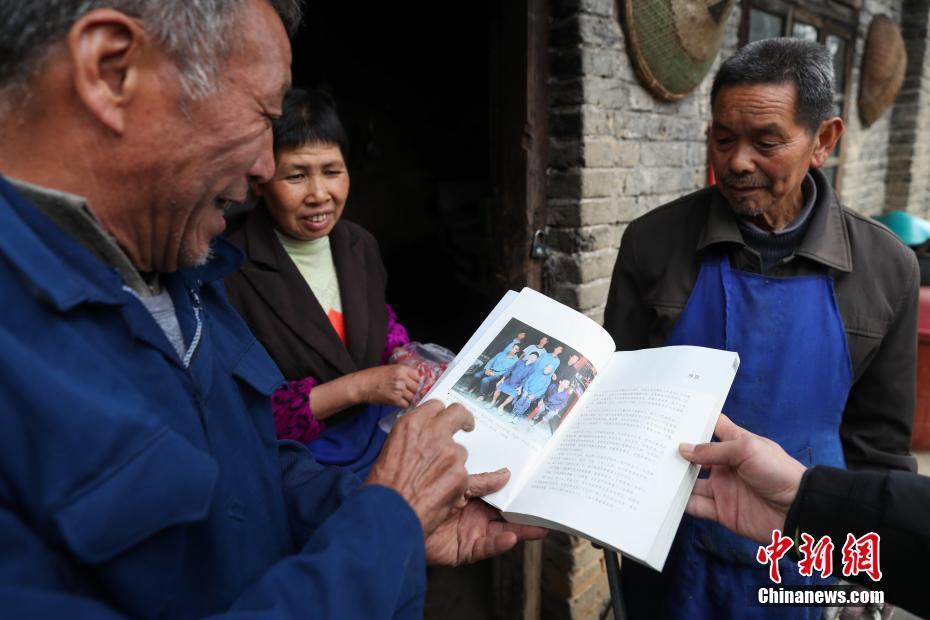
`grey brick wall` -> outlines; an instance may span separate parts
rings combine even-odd
[[[862,59],[868,27],[874,15],[885,14],[900,24],[901,0],[866,0],[861,10],[851,76],[850,103],[846,131],[846,160],[844,165],[840,196],[845,204],[865,214],[874,215],[886,210],[886,183],[889,173],[889,146],[892,133],[892,110],[887,110],[870,128],[864,128],[859,120],[858,103]]]
[[[549,290],[558,299],[601,321],[611,272],[624,225],[644,212],[705,185],[706,124],[709,119],[709,79],[693,95],[677,103],[659,103],[636,80],[627,52],[615,0],[554,0],[550,45],[550,158],[548,210],[549,242],[555,251],[548,262]],[[737,44],[738,7],[730,17],[723,48],[731,51]]]
[[[928,42],[928,14],[930,10],[930,0],[905,0],[902,7],[903,14],[902,31],[908,55],[908,64],[904,86],[895,103],[890,119],[891,137],[888,151],[889,161],[887,180],[887,209],[901,209],[925,216],[930,215],[930,62],[930,46]]]

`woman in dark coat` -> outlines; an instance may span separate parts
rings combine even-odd
[[[349,190],[346,135],[329,96],[322,92],[294,89],[285,96],[282,116],[273,122],[276,169],[273,179],[252,189],[261,202],[240,221],[232,222],[228,238],[245,251],[248,262],[225,282],[229,297],[289,381],[274,394],[273,407],[278,437],[304,441],[321,463],[349,467],[364,477],[380,450],[386,434],[378,428],[378,420],[391,409],[408,405],[418,385],[417,371],[399,364],[384,365],[394,348],[410,341],[385,299],[386,274],[375,239],[363,228],[341,218]]]

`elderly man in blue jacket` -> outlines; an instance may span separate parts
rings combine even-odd
[[[462,408],[429,403],[400,422],[364,484],[348,472],[319,467],[302,445],[276,442],[268,397],[283,377],[225,299],[221,279],[242,260],[236,250],[219,240],[225,207],[244,198],[248,182],[265,180],[273,174],[270,125],[290,80],[290,51],[285,25],[295,27],[301,7],[296,0],[0,1],[0,231],[0,292],[4,303],[0,329],[0,608],[6,618],[190,617],[229,614],[238,617],[417,617],[422,615],[426,561],[454,564],[486,557],[542,532],[503,524],[496,513],[473,497],[503,486],[507,472],[467,477],[464,451],[450,436],[474,423]]]
[[[553,376],[553,366],[548,361],[541,371],[536,371],[525,378],[520,387],[520,397],[516,401],[512,409],[512,417],[511,422],[515,424],[518,420],[524,418],[530,406],[535,404],[537,400],[545,394],[548,387],[552,384]]]
[[[511,369],[519,360],[519,354],[520,348],[518,344],[512,344],[507,350],[499,353],[492,358],[478,371],[474,373],[472,377],[474,384],[478,386],[479,396],[480,401],[489,394],[491,384],[496,383],[499,377]]]

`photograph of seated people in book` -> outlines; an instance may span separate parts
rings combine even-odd
[[[556,341],[544,333],[516,319],[511,319],[504,328],[455,384],[452,389],[473,408],[478,407],[495,415],[500,421],[524,432],[533,439],[544,441],[551,437],[589,385],[596,373],[592,364],[581,354],[565,344]]]

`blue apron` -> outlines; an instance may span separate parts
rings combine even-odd
[[[363,479],[367,476],[388,435],[378,425],[379,420],[384,416],[396,410],[396,406],[370,404],[355,417],[342,423],[327,426],[321,435],[307,444],[314,457],[319,463],[329,466],[345,467]]]
[[[771,438],[804,464],[823,464],[846,467],[838,431],[853,377],[843,322],[836,302],[832,280],[827,274],[782,278],[732,270],[726,253],[710,251],[701,266],[699,276],[686,306],[667,341],[666,345],[697,345],[739,352],[741,364],[723,411],[738,424],[755,433]],[[768,568],[755,561],[758,543],[737,536],[715,523],[684,516],[662,574],[629,561],[623,568],[623,591],[631,618],[713,619],[738,618],[821,618],[821,608],[762,607],[755,604],[758,587],[770,586]],[[801,577],[796,564],[784,559],[780,562],[782,585],[812,584],[822,579]]]

